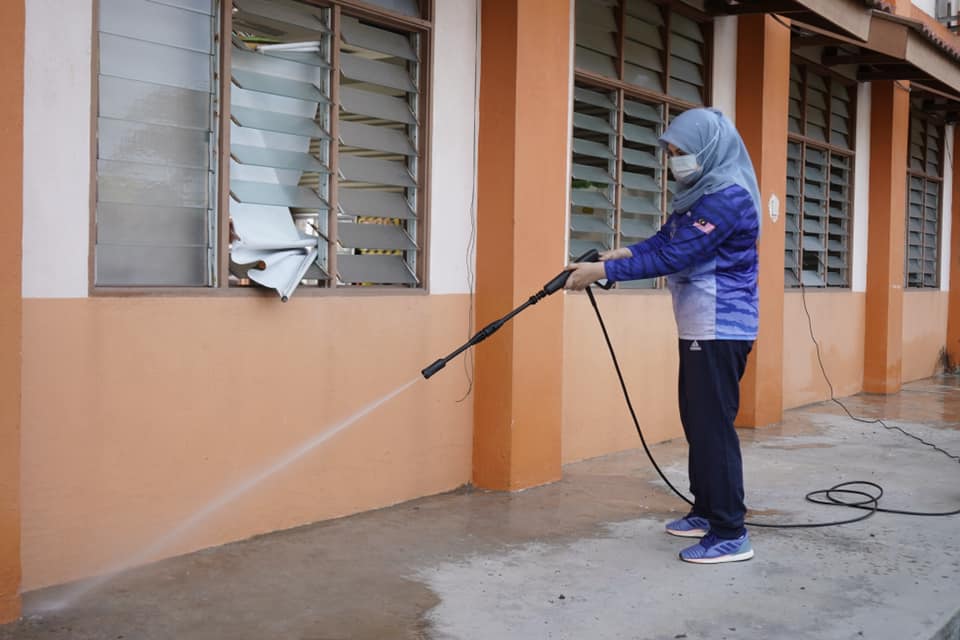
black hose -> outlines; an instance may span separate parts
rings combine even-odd
[[[835,526],[857,522],[867,519],[879,512],[918,516],[948,516],[960,514],[960,509],[946,512],[923,512],[881,508],[878,504],[884,492],[880,485],[869,481],[850,481],[837,484],[830,488],[812,491],[806,494],[805,499],[810,502],[832,506],[842,506],[864,510],[865,514],[843,520],[806,523],[765,523],[745,521],[746,526],[770,528],[815,528]],[[658,465],[649,448],[641,428],[626,386],[617,357],[591,287],[587,287],[586,291],[596,315],[617,374],[622,392],[641,443],[648,458],[660,477],[675,494],[692,507],[693,502],[672,484]],[[834,397],[833,390],[820,357],[820,347],[813,334],[812,325],[804,296],[804,306],[810,325],[810,333],[816,347],[821,370],[830,388],[832,401],[840,405],[850,417],[861,422],[873,424],[880,424],[889,429],[894,429],[911,437],[960,462],[960,458],[905,431],[899,427],[889,427],[880,419],[870,420],[857,418],[838,400]],[[843,500],[839,496],[853,496],[850,501]],[[863,490],[870,487],[875,493]]]

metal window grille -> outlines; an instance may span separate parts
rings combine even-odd
[[[706,102],[709,76],[709,22],[705,15],[670,8],[644,0],[577,0],[575,8],[575,86],[573,102],[571,201],[569,240],[570,256],[575,256],[590,248],[602,250],[634,244],[656,234],[668,210],[673,183],[667,179],[666,158],[656,143],[671,116]],[[656,279],[618,284],[627,288],[651,288],[657,286]]]
[[[787,184],[785,210],[785,287],[848,287],[850,283],[850,242],[855,112],[854,83],[796,59],[791,65],[788,123]]]

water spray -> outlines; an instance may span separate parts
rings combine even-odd
[[[324,431],[314,436],[288,451],[272,463],[229,488],[185,519],[168,532],[156,538],[149,544],[106,569],[99,575],[68,586],[60,592],[59,596],[50,597],[32,608],[38,611],[55,612],[72,606],[89,593],[97,590],[127,569],[155,560],[186,534],[206,522],[216,513],[268,479],[293,464],[349,427],[401,394],[419,381],[420,377],[415,377]]]
[[[448,362],[467,349],[482,342],[495,333],[507,322],[527,308],[537,303],[544,298],[555,293],[563,288],[572,272],[568,270],[564,270],[548,282],[525,302],[502,317],[485,326],[465,343],[448,355],[435,361],[421,371],[424,378],[428,379],[445,367]],[[599,252],[595,249],[591,249],[575,259],[574,263],[593,262],[599,261]],[[596,284],[605,289],[612,287],[612,283]]]

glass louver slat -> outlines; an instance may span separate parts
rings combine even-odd
[[[363,24],[359,20],[345,15],[341,22],[341,36],[344,42],[350,45],[385,54],[410,61],[418,61],[418,56],[412,45],[409,37],[395,32]]]
[[[400,226],[393,224],[367,223],[353,223],[340,221],[337,226],[338,240],[342,247],[385,250],[412,250],[417,247],[413,241]]]
[[[407,266],[402,256],[394,255],[359,255],[343,254],[337,256],[337,267],[340,279],[346,283],[368,283],[417,285],[417,279]]]
[[[342,53],[340,57],[341,71],[344,77],[357,82],[376,85],[416,94],[416,88],[407,69],[403,66],[368,59],[356,54]]]

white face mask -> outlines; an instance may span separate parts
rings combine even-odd
[[[699,153],[705,153],[719,138],[719,129],[714,136],[704,147],[698,154],[689,154],[678,156],[674,156],[669,159],[669,163],[670,169],[675,179],[681,183],[691,183],[696,181],[702,172],[702,168],[698,160]]]
[[[677,181],[682,183],[691,182],[700,174],[701,169],[696,155],[690,154],[685,155],[674,156],[669,159],[670,170]]]

